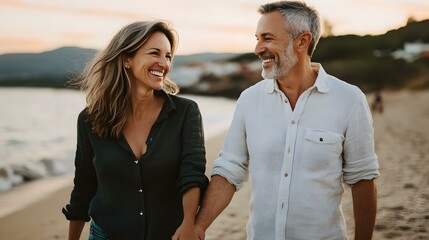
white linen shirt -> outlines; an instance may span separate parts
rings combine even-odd
[[[264,80],[245,90],[238,99],[233,119],[218,159],[214,163],[212,175],[219,175],[224,177],[239,190],[250,174],[251,186],[250,212],[247,227],[247,240],[330,239],[347,239],[345,222],[341,208],[341,200],[344,189],[342,183],[353,184],[363,179],[371,179],[379,177],[377,157],[374,150],[374,139],[371,114],[364,94],[356,87],[327,74],[320,64],[313,64],[318,70],[318,76],[313,86],[301,94],[293,111],[286,96],[279,89],[276,81],[272,79]]]

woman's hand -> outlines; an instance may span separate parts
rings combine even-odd
[[[177,229],[175,233],[172,237],[172,240],[205,240],[198,238],[195,224],[195,218],[198,208],[199,199],[200,195],[200,190],[197,186],[189,189],[184,193],[183,198],[183,209],[184,215],[182,223]]]
[[[193,223],[189,221],[184,221],[177,229],[175,233],[172,237],[172,240],[200,240],[197,235],[195,227]]]
[[[196,233],[198,238],[198,240],[205,240],[205,232],[202,227],[201,227],[197,225],[196,224],[195,229]]]

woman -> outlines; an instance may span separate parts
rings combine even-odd
[[[201,197],[205,190],[208,180],[204,174],[205,168],[205,150],[201,116],[197,104],[190,100],[174,96],[179,87],[167,78],[176,45],[175,33],[166,23],[158,21],[132,23],[118,32],[104,51],[97,57],[78,83],[81,88],[87,91],[87,107],[79,114],[74,186],[70,202],[62,211],[70,222],[69,231],[69,239],[79,239],[85,221],[91,220],[90,239],[138,239],[155,240],[172,239],[196,239],[194,231],[194,220]]]

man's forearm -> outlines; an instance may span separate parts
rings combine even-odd
[[[198,213],[196,221],[196,225],[203,230],[206,231],[207,229],[221,212],[227,207],[231,200],[236,190],[235,186],[230,183],[223,177],[216,175],[212,177],[202,203],[200,211]]]
[[[352,186],[353,207],[355,222],[355,240],[367,240],[372,239],[372,236],[375,223],[377,206],[377,191],[376,186],[374,180],[361,180]]]

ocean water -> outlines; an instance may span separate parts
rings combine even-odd
[[[58,89],[28,88],[0,88],[0,191],[6,191],[15,185],[21,184],[26,181],[41,178],[52,175],[60,175],[73,171],[73,165],[76,140],[76,123],[78,114],[85,106],[85,94],[76,90]],[[203,122],[206,138],[210,138],[227,129],[231,121],[236,101],[218,97],[208,97],[189,95],[180,95],[194,100],[198,103],[203,117]]]

